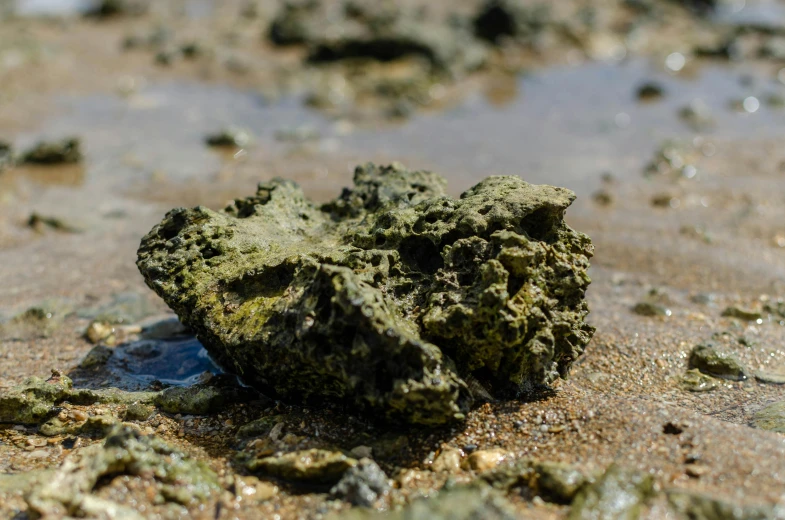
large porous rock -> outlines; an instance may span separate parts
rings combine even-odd
[[[321,206],[308,201],[295,183],[278,179],[260,185],[255,196],[236,201],[220,213],[203,207],[173,210],[142,240],[137,264],[146,281],[196,334],[215,359],[248,383],[281,399],[300,402],[336,401],[390,420],[435,425],[465,417],[473,398],[463,378],[479,381],[496,397],[514,396],[547,384],[566,373],[594,333],[585,320],[589,310],[583,296],[590,281],[586,272],[593,247],[588,237],[567,227],[562,217],[575,196],[567,189],[529,184],[516,177],[489,177],[455,199],[444,194],[445,180],[430,172],[408,170],[399,165],[380,167],[370,164],[356,168],[353,188],[347,189],[335,200]]]

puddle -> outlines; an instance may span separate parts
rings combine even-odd
[[[98,4],[96,0],[15,0],[12,7],[14,12],[21,16],[59,16],[83,13]]]
[[[602,172],[609,171],[618,177],[639,178],[644,164],[649,161],[654,150],[666,138],[691,139],[695,134],[680,118],[678,112],[697,98],[706,103],[717,126],[707,137],[720,139],[774,136],[782,134],[785,112],[761,104],[756,114],[740,114],[728,106],[734,100],[781,91],[782,87],[754,67],[703,66],[690,78],[670,75],[641,60],[617,65],[598,63],[544,70],[521,78],[518,85],[519,96],[501,107],[478,95],[460,107],[442,114],[419,116],[400,128],[357,133],[347,138],[347,145],[373,155],[418,157],[436,166],[462,189],[489,174],[516,174],[531,182],[566,186],[584,196],[597,188]],[[664,87],[665,94],[661,101],[641,103],[635,97],[638,86],[652,80]],[[752,77],[753,86],[743,86],[740,78]]]
[[[188,386],[198,382],[205,372],[219,374],[224,373],[210,358],[207,352],[198,340],[192,337],[180,337],[163,339],[148,339],[120,345],[113,349],[113,355],[99,373],[89,373],[87,385],[100,380],[100,386],[114,386],[126,390],[139,390],[147,388],[154,380],[169,386]]]

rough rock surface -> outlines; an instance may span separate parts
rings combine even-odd
[[[137,475],[151,477],[161,483],[162,499],[185,503],[203,499],[220,489],[217,477],[213,471],[203,464],[174,449],[158,438],[144,436],[127,427],[117,427],[102,445],[94,445],[69,455],[62,466],[28,493],[26,499],[34,517],[61,518],[68,515],[104,518],[143,518],[127,507],[96,496],[92,493],[100,479],[120,475]]]
[[[353,188],[321,207],[307,200],[297,184],[278,179],[260,185],[255,196],[236,201],[220,213],[202,207],[172,210],[142,241],[137,264],[146,281],[196,334],[217,361],[255,387],[290,401],[338,401],[392,420],[434,425],[465,417],[473,399],[463,377],[477,378],[498,398],[540,388],[566,372],[594,334],[585,320],[589,310],[583,296],[590,281],[586,271],[593,249],[588,237],[567,227],[562,216],[575,197],[568,189],[529,184],[516,177],[489,177],[455,199],[444,194],[445,180],[431,172],[407,170],[399,165],[380,167],[370,164],[356,168]]]

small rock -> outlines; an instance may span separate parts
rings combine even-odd
[[[260,481],[256,476],[235,476],[234,481],[234,491],[236,495],[244,500],[254,500],[258,502],[268,501],[277,495],[279,491],[279,487],[268,482]]]
[[[635,519],[639,518],[643,505],[653,494],[653,480],[651,476],[635,471],[612,465],[598,481],[582,489],[575,498],[569,516],[569,520],[624,519]]]
[[[614,201],[612,194],[606,190],[599,190],[592,195],[592,200],[597,204],[601,206],[607,207],[612,205]]]
[[[669,506],[677,513],[677,518],[685,518],[699,520],[720,520],[733,519],[760,520],[776,518],[772,505],[744,505],[730,502],[707,495],[681,490],[670,490],[666,492]]]
[[[697,369],[690,369],[681,377],[681,385],[687,390],[693,392],[705,392],[713,390],[716,388],[717,384],[715,379],[702,373]]]
[[[372,447],[368,446],[361,445],[353,448],[350,451],[352,455],[359,459],[366,458],[371,458],[373,450]]]
[[[80,233],[82,229],[65,221],[64,219],[58,217],[41,215],[41,214],[34,212],[29,217],[27,221],[27,226],[38,232],[42,232],[46,229],[50,229],[56,231],[68,233]]]
[[[660,100],[664,94],[664,89],[660,84],[652,82],[647,82],[638,87],[636,94],[637,99],[642,102],[650,102]]]
[[[467,464],[470,469],[476,472],[481,473],[493,469],[503,462],[509,454],[506,450],[500,449],[495,449],[481,450],[473,452],[467,459]]]
[[[781,384],[785,384],[785,373],[779,372],[759,371],[755,373],[755,379],[761,383],[783,385]]]
[[[247,465],[249,470],[292,481],[311,482],[322,482],[326,483],[339,481],[346,471],[358,464],[357,460],[347,456],[341,452],[321,449],[311,449],[292,452],[277,456],[266,457],[249,461]]]
[[[252,139],[250,132],[236,128],[228,128],[208,136],[204,139],[207,145],[215,147],[230,147],[243,148],[247,146],[251,143]]]
[[[125,411],[124,420],[129,421],[147,421],[155,412],[155,407],[150,406],[139,403],[135,403],[128,406]]]
[[[330,491],[331,496],[342,499],[356,506],[372,507],[379,497],[387,493],[391,487],[387,476],[377,464],[368,458],[364,458],[344,473],[340,480]]]
[[[666,317],[671,316],[672,312],[671,310],[659,304],[648,302],[638,302],[632,309],[633,312],[638,315],[648,317]]]
[[[543,461],[535,463],[533,467],[536,477],[535,487],[538,493],[541,497],[553,502],[566,504],[571,502],[577,494],[589,481],[585,474],[570,465],[561,463]]]
[[[722,353],[718,351],[710,344],[704,344],[695,346],[690,354],[689,361],[689,367],[697,369],[703,373],[715,377],[738,381],[746,380],[747,376],[746,371],[736,357],[726,353]]]
[[[10,144],[2,141],[0,141],[0,172],[14,164],[13,150]]]
[[[477,483],[467,485],[445,488],[432,497],[414,500],[401,510],[383,513],[370,511],[360,508],[355,508],[327,517],[331,520],[407,520],[417,519],[440,520],[515,520],[519,517],[512,505],[504,496],[486,484]]]
[[[47,165],[80,163],[83,158],[79,139],[71,137],[58,141],[47,142],[41,141],[25,152],[20,159],[22,163]]]
[[[753,415],[751,425],[757,428],[780,433],[785,433],[785,401],[781,401],[769,405],[761,409]]]
[[[112,324],[101,321],[93,321],[87,328],[85,332],[85,336],[92,344],[97,344],[108,339],[113,336],[115,332],[115,328]]]
[[[734,306],[730,306],[723,310],[721,315],[724,317],[730,317],[740,319],[746,321],[756,321],[762,318],[762,314],[757,311],[746,309]]]
[[[454,448],[449,448],[449,447],[442,450],[433,462],[431,466],[432,471],[437,472],[457,473],[461,468],[462,454],[461,450]]]
[[[105,365],[113,355],[113,350],[107,346],[101,345],[97,345],[89,351],[85,358],[80,363],[80,368],[89,369]]]
[[[236,435],[238,439],[258,437],[263,437],[269,435],[272,429],[279,424],[283,424],[283,419],[286,417],[282,415],[271,415],[273,416],[263,417],[245,424],[239,428]]]

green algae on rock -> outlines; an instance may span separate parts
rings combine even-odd
[[[654,495],[654,482],[651,476],[633,470],[612,465],[606,471],[596,482],[582,489],[575,498],[569,516],[569,520],[596,519],[627,519],[631,520],[639,518],[642,509],[646,501]]]
[[[770,404],[757,411],[752,418],[751,425],[757,428],[780,433],[785,433],[785,401]]]
[[[430,172],[408,170],[398,164],[382,167],[369,164],[356,168],[353,188],[347,189],[335,200],[319,207],[306,199],[297,184],[278,179],[260,185],[255,196],[236,201],[220,213],[202,207],[172,210],[142,241],[137,264],[148,285],[159,294],[219,362],[253,386],[287,400],[304,402],[335,401],[394,420],[423,424],[440,424],[465,417],[473,399],[463,377],[477,377],[498,397],[518,395],[564,377],[595,331],[585,321],[589,309],[583,295],[590,281],[586,272],[593,248],[588,237],[567,227],[562,216],[575,197],[568,189],[529,184],[516,177],[489,177],[455,199],[444,194],[445,180]]]
[[[747,379],[746,369],[741,364],[735,356],[718,350],[711,344],[695,346],[689,355],[689,364],[690,368],[698,369],[702,373],[719,378],[739,381]]]
[[[339,451],[320,449],[311,449],[287,453],[282,455],[251,459],[246,465],[249,470],[287,480],[299,482],[334,483],[340,480],[346,471],[358,464],[357,460]]]
[[[84,516],[104,518],[143,518],[130,508],[104,498],[99,498],[92,493],[101,478],[119,475],[136,475],[154,479],[160,483],[160,493],[163,499],[184,504],[203,499],[220,490],[217,475],[204,464],[193,460],[156,437],[143,436],[131,428],[119,426],[112,431],[104,442],[75,452],[67,457],[60,468],[39,483],[27,494],[26,499],[33,517],[60,518],[66,516]]]

